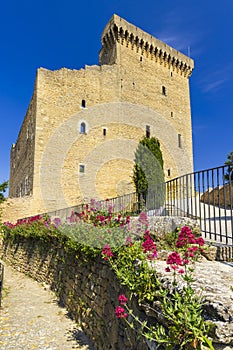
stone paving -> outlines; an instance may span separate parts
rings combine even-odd
[[[50,350],[67,350],[71,349],[90,350],[95,350],[92,346],[81,330],[77,326],[68,316],[66,310],[58,305],[55,294],[49,290],[49,288],[14,270],[5,264],[5,275],[4,279],[2,305],[0,311],[0,350],[27,350],[31,349]]]

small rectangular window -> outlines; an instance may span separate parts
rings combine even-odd
[[[178,134],[178,147],[181,148],[182,148],[181,135],[182,134]]]
[[[85,166],[82,164],[80,164],[79,167],[79,173],[85,173]]]
[[[23,185],[24,184],[20,183],[19,196],[22,197],[23,195]]]
[[[84,100],[82,100],[82,105],[81,103],[82,108],[86,108],[86,101]]]
[[[29,180],[27,176],[25,179],[25,195],[27,195],[29,191]]]
[[[171,111],[171,116],[173,119],[173,111]]]
[[[150,138],[150,126],[148,125],[146,125],[146,137],[149,138]]]
[[[171,172],[169,168],[167,171],[168,178],[169,177],[171,176]]]
[[[85,134],[86,132],[86,125],[83,121],[80,125],[80,133]]]
[[[162,86],[162,93],[165,97],[166,95],[166,87],[164,86]]]
[[[106,128],[103,128],[103,136],[106,136],[107,131]]]

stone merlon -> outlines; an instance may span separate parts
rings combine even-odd
[[[105,27],[101,37],[102,45],[103,45],[102,49],[105,47],[110,48],[116,41],[119,43],[128,47],[130,43],[132,49],[136,48],[137,52],[141,52],[141,55],[145,54],[153,59],[158,60],[163,63],[169,67],[171,66],[175,69],[179,70],[182,75],[182,72],[184,76],[190,77],[192,73],[194,66],[194,61],[189,57],[183,54],[170,46],[166,44],[132,24],[115,14],[114,14],[110,20]]]

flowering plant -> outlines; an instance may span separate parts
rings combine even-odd
[[[155,346],[160,346],[160,349],[196,349],[201,350],[203,345],[206,349],[214,350],[212,343],[208,336],[211,325],[203,319],[202,310],[203,301],[201,296],[197,295],[192,287],[193,278],[194,264],[203,248],[204,242],[203,237],[196,237],[188,226],[184,226],[180,231],[174,246],[177,248],[167,256],[165,272],[172,273],[173,278],[172,283],[166,288],[157,277],[155,269],[156,265],[157,251],[155,243],[152,238],[147,226],[145,226],[145,231],[142,242],[136,241],[132,246],[122,248],[118,252],[117,257],[110,256],[106,258],[120,279],[122,284],[127,285],[132,295],[137,294],[139,301],[142,305],[146,302],[149,309],[157,316],[160,321],[153,324],[149,324],[135,316],[133,312],[127,304],[128,300],[126,296],[121,294],[118,299],[120,303],[115,310],[116,317],[123,319],[132,328],[138,329],[140,325],[140,334],[149,340],[154,342]],[[157,300],[160,306],[155,308],[149,304]]]
[[[86,223],[92,224],[97,227],[101,226],[101,227],[105,226],[112,227],[127,227],[129,230],[130,224],[130,215],[124,216],[120,213],[114,216],[114,209],[107,199],[103,204],[93,199],[92,198],[90,205],[86,204],[81,212],[72,212],[70,217],[68,219],[70,223],[82,221]]]

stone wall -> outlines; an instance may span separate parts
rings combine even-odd
[[[50,285],[52,290],[55,291],[60,299],[60,303],[66,307],[70,313],[81,326],[87,335],[93,342],[96,349],[101,350],[113,349],[116,350],[133,350],[131,349],[144,350],[149,349],[143,340],[137,340],[137,337],[132,330],[125,327],[124,320],[120,320],[115,317],[115,308],[118,304],[118,296],[123,292],[128,293],[119,283],[107,264],[101,259],[90,260],[81,254],[77,255],[65,252],[61,247],[35,241],[23,242],[19,242],[4,244],[1,254],[3,259],[16,269],[21,272],[30,276],[39,282]],[[136,301],[134,300],[130,303],[137,315],[145,319],[145,313],[136,309]]]
[[[212,189],[210,189],[206,192],[202,194],[201,198],[201,202],[222,207],[227,209],[232,207],[233,199],[233,185],[231,183]]]
[[[16,144],[13,144],[11,150],[11,161],[10,174],[9,193],[9,197],[19,197],[28,196],[32,195],[33,189],[34,162],[35,142],[35,135],[36,113],[36,86],[35,84],[34,92],[21,128],[18,136]]]
[[[118,303],[117,299],[120,294],[124,293],[129,296],[128,290],[120,284],[106,262],[99,258],[91,259],[80,253],[74,253],[66,251],[58,244],[31,240],[21,240],[23,241],[5,242],[1,247],[1,257],[17,270],[32,277],[39,282],[48,284],[58,295],[61,303],[68,309],[70,313],[81,326],[92,341],[98,350],[112,349],[117,350],[142,350],[153,349],[150,344],[145,343],[143,339],[138,340],[135,332],[127,327],[123,320],[116,319],[114,315],[115,308]],[[202,292],[205,299],[205,319],[213,321],[216,326],[213,336],[215,340],[214,349],[219,350],[228,350],[233,349],[233,309],[232,304],[233,292],[232,265],[203,259],[197,263],[195,288],[198,293]],[[136,299],[133,298],[129,305],[140,318],[157,322],[156,313],[152,313],[146,309],[139,309]],[[154,264],[159,277],[165,284],[170,283],[168,276],[164,275],[165,263],[162,252],[158,259]],[[213,254],[208,258],[216,258]]]
[[[24,196],[26,197],[10,198],[6,199],[5,201],[0,204],[0,220],[3,222],[9,221],[10,222],[15,222],[19,219],[25,217],[29,217],[37,214],[37,207],[36,202],[32,196]]]

